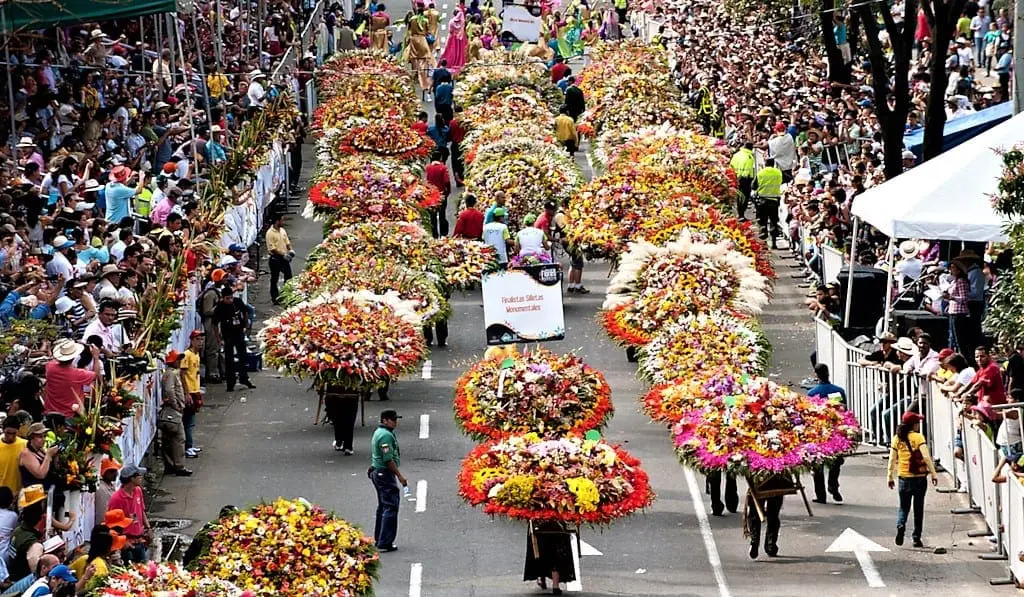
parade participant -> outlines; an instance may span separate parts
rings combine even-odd
[[[464,186],[464,172],[465,168],[464,159],[462,153],[461,145],[465,138],[467,132],[461,120],[461,114],[463,110],[461,106],[454,107],[454,118],[449,121],[449,144],[453,176],[456,186],[460,187]]]
[[[497,209],[501,208],[505,208],[507,200],[507,196],[504,191],[498,190],[493,193],[494,204],[489,207],[485,212],[484,217],[484,225],[491,223],[494,219],[494,214]]]
[[[845,390],[839,386],[831,383],[828,365],[819,362],[814,368],[817,384],[808,390],[808,396],[829,400],[838,399],[838,404],[845,408],[847,399]],[[839,478],[844,458],[839,456],[829,467],[827,490],[831,495],[836,503],[843,503],[843,498],[839,490]],[[824,467],[816,467],[813,476],[815,491],[814,501],[822,504],[826,503],[826,488]]]
[[[508,228],[504,221],[506,213],[504,208],[499,207],[492,211],[493,215],[493,221],[486,223],[483,227],[482,235],[483,241],[493,247],[497,253],[497,259],[500,267],[506,267],[509,259],[509,249],[515,246]]]
[[[932,486],[937,485],[938,481],[936,470],[930,454],[925,437],[920,433],[920,422],[925,418],[917,413],[909,411],[904,413],[891,444],[887,474],[887,484],[890,489],[896,489],[898,481],[899,506],[897,516],[895,543],[903,546],[907,520],[913,503],[913,520],[914,526],[912,534],[914,547],[923,547],[922,536],[924,512],[924,501],[927,490],[927,476],[931,477]]]
[[[572,536],[564,523],[557,521],[544,521],[528,525],[526,556],[523,581],[535,580],[541,589],[547,589],[546,579],[550,578],[552,582],[552,595],[562,595],[560,584],[574,582],[576,576],[571,545]]]
[[[523,222],[524,226],[516,235],[516,244],[519,248],[518,253],[519,256],[548,254],[550,244],[544,231],[534,226],[537,220],[536,215],[529,214],[524,217]]]
[[[379,3],[369,20],[369,28],[371,40],[371,49],[383,51],[387,52],[389,48],[387,27],[390,25],[390,18],[383,3]]]
[[[440,12],[435,8],[435,3],[431,1],[428,5],[425,15],[427,20],[426,39],[432,53],[436,51],[437,36],[439,31],[439,24],[441,16]]]
[[[448,236],[449,228],[447,217],[447,201],[452,189],[447,165],[448,151],[445,146],[439,146],[432,151],[431,162],[426,166],[425,173],[427,181],[439,190],[441,195],[441,201],[438,206],[429,210],[429,215],[431,222],[431,233],[434,238],[444,237]]]
[[[318,382],[317,386],[325,407],[326,413],[334,428],[334,438],[332,445],[334,450],[351,456],[354,452],[353,445],[354,426],[359,407],[360,394],[337,385],[326,382]]]
[[[782,171],[775,164],[773,158],[766,158],[765,167],[758,171],[756,177],[756,188],[758,196],[756,207],[756,213],[762,239],[770,238],[772,249],[777,249],[777,238],[780,234],[779,223],[779,214],[782,178]]]
[[[555,119],[555,135],[558,142],[564,146],[570,155],[574,155],[578,149],[579,142],[579,138],[574,119],[569,113],[569,108],[563,104],[558,115]]]
[[[378,503],[375,518],[374,537],[377,548],[383,552],[396,551],[395,539],[397,535],[398,517],[401,495],[399,484],[404,488],[408,487],[407,480],[400,471],[400,451],[395,431],[400,417],[395,410],[384,410],[380,416],[380,423],[371,440],[371,465],[367,473],[376,490]]]
[[[255,388],[248,376],[248,351],[245,341],[245,336],[250,325],[249,308],[242,300],[234,295],[234,290],[229,287],[223,287],[221,291],[221,299],[214,310],[214,318],[219,325],[220,337],[223,343],[225,368],[226,372],[226,390],[230,392],[234,391],[236,380],[251,389]]]
[[[778,556],[778,541],[781,525],[780,514],[785,495],[796,492],[795,483],[788,475],[772,475],[766,479],[756,482],[746,500],[745,518],[746,528],[750,541],[749,557],[755,560],[758,556],[761,531],[761,521],[758,505],[766,520],[766,529],[764,545],[765,553],[770,557]]]
[[[586,111],[586,104],[585,97],[582,90],[576,84],[576,80],[573,76],[564,91],[564,104],[570,117],[575,121]]]
[[[185,406],[182,417],[185,437],[185,458],[197,458],[202,449],[194,444],[194,431],[196,414],[203,404],[203,398],[200,375],[200,369],[201,355],[205,340],[205,335],[203,331],[198,329],[191,332],[189,346],[184,353],[180,366],[182,382],[185,393]]]
[[[191,476],[194,472],[185,467],[185,432],[182,419],[185,406],[185,394],[179,369],[182,354],[172,349],[164,359],[166,366],[162,379],[162,402],[158,417],[158,425],[162,439],[162,454],[167,471],[177,476]]]
[[[484,214],[476,208],[477,200],[474,195],[468,194],[464,198],[466,207],[459,213],[454,227],[453,236],[459,238],[465,238],[473,240],[481,240],[483,231],[484,221]]]
[[[417,2],[415,11],[406,18],[406,57],[416,75],[424,100],[429,92],[430,87],[429,74],[432,68],[432,58],[431,49],[426,38],[429,25],[428,19],[424,13],[424,8],[422,2]]]
[[[726,479],[725,487],[724,504],[722,498],[722,493],[721,482],[723,474],[719,471],[706,474],[706,490],[710,493],[712,504],[712,512],[713,516],[722,516],[725,509],[732,513],[736,513],[738,510],[739,500],[735,475],[728,473],[725,475]]]
[[[447,67],[452,73],[457,74],[466,63],[467,56],[468,40],[465,28],[465,15],[462,9],[457,9],[448,24],[448,36],[441,56],[442,63],[446,63]]]

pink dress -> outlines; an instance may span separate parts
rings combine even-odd
[[[463,10],[457,10],[449,22],[448,27],[448,37],[441,58],[447,61],[447,69],[456,75],[465,64],[467,56],[468,39],[465,30],[465,16]]]

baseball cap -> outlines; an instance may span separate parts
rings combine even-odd
[[[920,413],[909,411],[902,415],[901,420],[902,423],[907,424],[922,421],[925,419]]]
[[[506,214],[506,210],[503,208],[499,207],[494,209],[493,214],[494,217],[504,217]]]
[[[189,336],[190,338],[194,338],[206,336],[204,331],[200,329],[196,329],[191,332]]]
[[[228,249],[231,252],[246,252],[246,247],[239,243],[232,243]]]
[[[132,478],[139,475],[144,475],[147,471],[147,469],[133,464],[125,464],[121,470],[119,476],[122,481]]]
[[[381,420],[397,420],[402,418],[402,416],[398,415],[397,411],[392,409],[388,409],[381,412],[380,417]]]
[[[71,572],[68,566],[61,564],[50,570],[47,577],[56,578],[68,582],[77,582],[77,578]]]

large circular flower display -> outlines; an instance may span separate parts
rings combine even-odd
[[[432,185],[423,181],[404,165],[387,160],[366,160],[354,155],[342,159],[331,172],[321,174],[318,181],[310,188],[308,204],[303,215],[308,218],[340,225],[354,224],[368,220],[383,221],[416,221],[421,218],[421,210],[438,206],[441,200],[440,191]]]
[[[648,506],[654,498],[647,475],[640,467],[639,461],[617,446],[576,436],[546,439],[532,433],[483,444],[474,449],[463,462],[459,478],[460,495],[474,506],[482,505],[485,513],[529,520],[552,520],[578,524],[605,524]]]
[[[434,251],[433,239],[418,223],[404,222],[375,222],[353,225],[333,230],[310,254],[306,263],[323,261],[325,267],[334,267],[343,262],[363,258],[379,258],[402,263],[414,268],[429,271],[440,271]]]
[[[528,353],[506,357],[486,358],[474,365],[456,381],[454,408],[457,422],[465,432],[478,439],[489,438],[496,439],[512,434],[519,434],[535,431],[542,434],[580,432],[602,427],[612,413],[611,390],[603,375],[574,355],[557,355],[542,348]]]
[[[497,253],[493,247],[481,241],[452,237],[443,237],[435,240],[433,249],[436,257],[443,268],[443,275],[450,286],[461,289],[470,289],[480,284],[483,273],[497,268]]]
[[[559,205],[572,194],[582,181],[582,176],[578,168],[565,154],[556,152],[536,153],[530,152],[506,153],[501,159],[482,161],[478,158],[466,171],[466,192],[475,195],[483,207],[495,204],[499,192],[505,196],[508,215],[506,221],[510,229],[517,230],[526,214],[541,214],[545,202],[552,201]]]
[[[770,357],[770,347],[767,340],[753,323],[719,312],[685,316],[660,330],[640,352],[639,371],[647,379],[656,384],[666,383],[691,375],[693,371],[721,369],[736,374],[758,375],[763,372]]]
[[[302,273],[287,282],[281,294],[281,302],[288,306],[325,294],[345,290],[352,292],[366,290],[379,294],[394,291],[401,300],[411,302],[423,325],[431,325],[440,320],[447,318],[450,313],[450,306],[439,286],[440,279],[431,279],[432,274],[418,270],[387,260],[363,257],[341,263],[328,263],[323,260],[317,261]]]
[[[254,594],[250,592],[246,593],[228,581],[210,577],[198,572],[189,572],[173,561],[161,562],[150,561],[112,572],[108,575],[98,579],[98,583],[88,594],[94,597],[246,597]]]
[[[393,118],[381,118],[343,132],[339,137],[337,150],[343,154],[364,153],[408,163],[421,163],[426,161],[435,146],[431,139],[411,127],[409,121]]]
[[[420,328],[421,318],[412,302],[400,300],[395,292],[379,295],[366,291],[342,292],[322,296],[288,309],[266,322],[259,335],[267,363],[283,372],[300,377],[312,377],[355,390],[377,387],[413,370],[425,357],[426,345]]]
[[[686,465],[702,471],[725,471],[739,476],[794,472],[828,464],[836,458],[854,451],[860,436],[860,430],[854,416],[837,402],[804,396],[763,378],[748,381],[738,392],[714,398],[707,406],[685,413],[673,429],[677,454]]]
[[[337,94],[318,106],[313,116],[313,125],[316,129],[335,127],[353,117],[372,119],[388,116],[394,118],[411,118],[415,116],[415,109],[418,104],[414,93],[406,77],[362,75],[364,76],[340,77],[331,81],[332,87],[337,90]]]
[[[716,398],[737,393],[749,377],[739,376],[722,369],[708,371],[704,370],[692,372],[691,376],[679,378],[670,383],[657,385],[651,388],[642,399],[643,409],[653,420],[666,423],[676,423],[687,411],[702,408]]]
[[[208,551],[196,560],[194,567],[213,577],[230,581],[242,589],[251,591],[259,596],[310,597],[316,595],[354,597],[372,595],[379,557],[372,539],[345,521],[301,499],[288,500],[280,499],[232,514],[220,519],[210,534]]]
[[[680,239],[660,247],[646,242],[634,243],[622,259],[618,271],[609,285],[601,319],[606,331],[619,342],[636,346],[646,344],[657,330],[685,315],[720,310],[756,316],[769,301],[767,279],[755,271],[749,258],[728,248],[727,243],[709,244],[692,242],[685,229]]]

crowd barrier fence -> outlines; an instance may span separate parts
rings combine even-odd
[[[833,382],[847,391],[847,406],[856,416],[863,429],[862,444],[881,449],[889,446],[902,414],[915,405],[924,418],[922,429],[936,464],[950,476],[955,491],[964,492],[970,507],[954,510],[956,514],[977,514],[984,518],[986,530],[969,533],[973,536],[988,536],[993,543],[993,552],[979,556],[983,559],[1007,561],[1007,577],[991,579],[991,584],[1014,584],[1024,578],[1024,483],[1005,468],[1002,473],[1008,477],[1004,484],[992,481],[1002,454],[990,434],[964,415],[959,403],[950,399],[940,391],[938,383],[917,375],[890,372],[877,367],[858,364],[867,352],[849,344],[826,322],[815,320],[816,361],[829,365]],[[1024,405],[1008,405],[1000,410],[1016,409],[1024,418]],[[954,456],[959,445],[963,452],[962,461]]]

